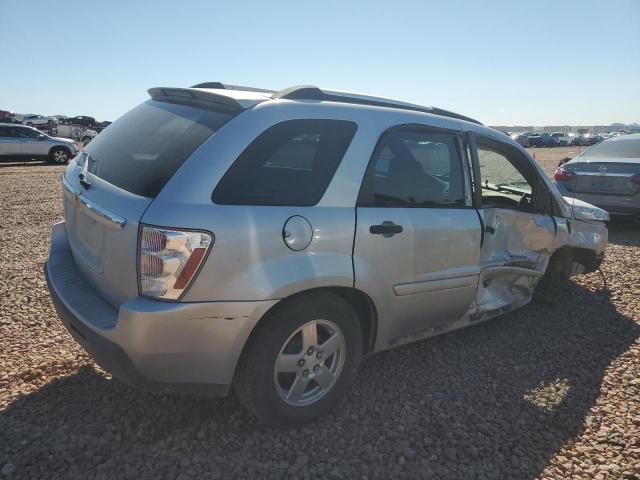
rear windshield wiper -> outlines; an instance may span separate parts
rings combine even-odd
[[[92,184],[88,181],[87,176],[89,164],[90,159],[91,159],[90,155],[85,152],[85,159],[81,173],[78,175],[80,183],[85,189],[89,189],[91,185]]]

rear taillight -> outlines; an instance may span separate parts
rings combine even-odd
[[[636,184],[640,185],[640,173],[635,173],[631,178],[631,182],[635,183]]]
[[[178,300],[195,277],[207,254],[213,242],[213,236],[209,233],[197,231],[189,231],[142,226],[139,243],[139,294],[156,298],[170,300]]]
[[[555,171],[554,176],[554,180],[561,181],[569,181],[575,179],[576,175],[573,171],[567,169],[562,166],[559,166]]]

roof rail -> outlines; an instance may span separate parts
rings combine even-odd
[[[265,89],[259,88],[250,87],[235,85],[228,84],[224,84],[221,82],[204,82],[192,86],[189,88],[200,88],[217,89],[221,89],[243,91],[259,92],[264,93],[273,94],[278,93],[274,90]]]
[[[392,108],[415,111],[454,118],[482,125],[482,123],[474,119],[459,114],[435,107],[427,107],[394,100],[350,93],[333,91],[325,91],[315,86],[307,85],[300,85],[291,87],[273,94],[273,99],[306,100],[329,101],[333,102],[364,105]]]

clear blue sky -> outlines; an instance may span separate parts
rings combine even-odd
[[[23,113],[90,115],[102,120],[112,120],[146,98],[147,88],[160,85],[187,86],[203,81],[218,81],[276,89],[302,83],[381,95],[457,111],[493,125],[599,124],[640,122],[640,0],[593,1],[589,0],[383,1],[321,1],[255,2],[175,1],[0,0],[0,27],[3,51],[0,55],[0,108]]]

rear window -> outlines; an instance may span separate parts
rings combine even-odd
[[[185,159],[212,134],[232,118],[233,114],[220,112],[182,105],[149,100],[130,111],[113,123],[92,141],[84,150],[90,157],[88,170],[105,181],[137,195],[148,197],[155,197]],[[86,155],[78,156],[78,164],[84,164]]]
[[[616,139],[599,143],[586,151],[581,155],[582,157],[613,158],[640,158],[640,139],[630,139],[618,138]]]
[[[218,204],[249,205],[277,205],[308,206],[315,205],[323,195],[356,131],[356,124],[348,121],[330,120],[302,119],[282,122],[271,127],[256,138],[243,152],[224,175],[213,192],[212,200]]]

